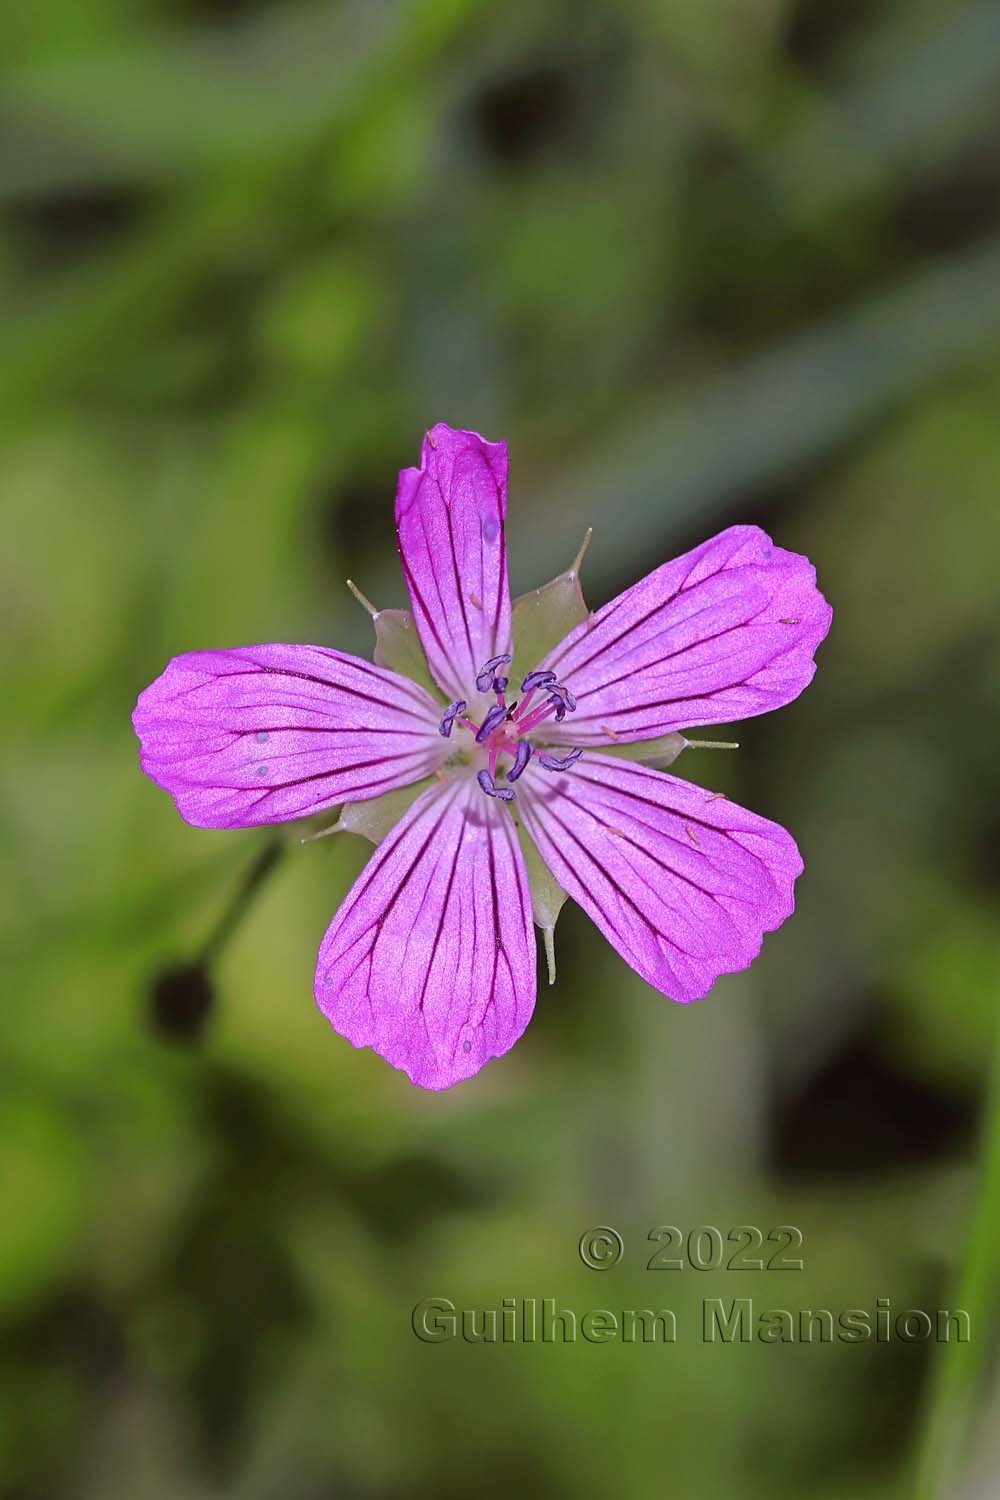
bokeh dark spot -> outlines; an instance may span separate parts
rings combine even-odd
[[[254,16],[275,6],[278,0],[174,0],[173,10],[180,21],[190,19],[224,23],[238,21]]]
[[[334,567],[351,573],[364,573],[364,565],[372,558],[384,558],[387,534],[392,515],[392,493],[386,482],[386,476],[383,472],[380,476],[356,475],[339,484],[322,497],[320,526],[324,545]],[[392,465],[387,463],[387,472],[392,473]]]
[[[34,269],[54,267],[74,263],[121,240],[142,222],[149,208],[149,196],[131,187],[110,184],[106,186],[74,189],[54,194],[13,200],[4,205],[3,219],[10,232],[13,243],[20,246]]]
[[[572,80],[566,71],[553,65],[543,65],[493,82],[485,86],[473,103],[471,112],[473,128],[482,149],[494,162],[509,166],[523,165],[571,132],[576,118],[576,100]]]
[[[939,172],[912,184],[904,191],[895,213],[896,227],[909,244],[922,251],[946,252],[961,248],[994,233],[1000,225],[1000,155],[993,140],[981,140],[956,163]]]
[[[866,25],[878,12],[877,0],[800,0],[792,12],[786,28],[785,43],[788,54],[797,65],[808,70],[822,70],[850,41],[852,36],[863,31]]]
[[[497,1193],[487,1184],[476,1182],[448,1164],[425,1155],[412,1155],[397,1158],[357,1178],[348,1186],[347,1193],[354,1208],[370,1229],[382,1236],[391,1239],[413,1235],[446,1214],[482,1208],[496,1199]]]
[[[124,1332],[114,1311],[94,1290],[82,1283],[69,1283],[56,1290],[50,1300],[43,1303],[35,1315],[16,1331],[16,1337],[29,1346],[35,1358],[49,1359],[60,1368],[76,1370],[91,1385],[100,1384],[112,1378],[124,1368],[126,1361],[126,1342]]]
[[[773,1123],[772,1162],[778,1174],[866,1174],[952,1156],[973,1138],[976,1111],[971,1100],[904,1071],[884,1048],[879,1035],[872,1031],[853,1036],[777,1110]]]
[[[150,985],[150,1022],[161,1036],[178,1043],[194,1043],[200,1040],[214,1004],[216,987],[205,965],[195,962],[174,964],[159,971]]]

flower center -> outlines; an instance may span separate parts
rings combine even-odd
[[[513,800],[516,795],[513,785],[522,775],[534,755],[541,766],[550,771],[565,771],[580,758],[582,750],[574,749],[559,757],[540,751],[528,736],[549,719],[559,722],[576,709],[576,701],[571,691],[558,682],[554,671],[536,670],[528,674],[521,683],[521,697],[510,704],[505,700],[510,678],[502,671],[511,663],[512,655],[502,654],[488,660],[477,675],[476,686],[481,693],[493,693],[497,698],[478,725],[465,716],[468,705],[466,700],[457,700],[450,705],[441,719],[439,733],[449,739],[456,721],[472,732],[476,744],[482,748],[487,763],[477,772],[477,781],[486,795],[505,801]],[[501,757],[506,763],[504,773],[506,785],[498,785],[498,770]]]

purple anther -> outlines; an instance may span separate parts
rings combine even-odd
[[[446,738],[450,738],[455,718],[466,710],[468,703],[464,700],[457,700],[449,706],[440,722],[439,733]]]
[[[552,696],[548,699],[548,703],[555,711],[555,717],[557,722],[561,722],[565,717],[566,713],[566,706],[562,698],[556,696]]]
[[[490,691],[497,669],[501,666],[509,664],[513,657],[509,654],[502,654],[489,659],[482,667],[477,675],[476,682],[477,689],[481,692]]]
[[[509,678],[504,676],[498,676],[494,679],[493,686],[493,691],[501,695],[505,692],[509,684]]]
[[[516,795],[513,789],[509,787],[497,787],[493,779],[487,770],[483,769],[477,773],[477,780],[482,790],[489,796],[506,801],[514,800]]]
[[[548,670],[535,670],[528,674],[522,682],[522,691],[526,693],[539,686],[556,680],[555,672]]]
[[[532,754],[532,746],[528,740],[520,740],[517,747],[514,763],[507,773],[507,782],[515,782],[522,774],[527,766]]]
[[[502,722],[506,721],[508,710],[504,705],[496,704],[488,711],[475,737],[477,743],[483,743]]]
[[[541,765],[552,771],[563,771],[568,769],[582,756],[582,750],[578,748],[573,748],[562,758],[539,752],[538,759]]]
[[[576,699],[570,690],[561,683],[555,681],[547,685],[548,692],[561,698],[567,710],[571,712],[575,710],[577,706]]]

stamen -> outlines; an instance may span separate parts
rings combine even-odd
[[[523,679],[521,686],[523,692],[528,692],[535,687],[547,683],[556,681],[556,672],[548,670],[534,670]]]
[[[519,733],[526,733],[555,713],[556,722],[562,722],[567,712],[576,711],[577,700],[569,688],[557,681],[554,673],[547,670],[536,670],[526,677],[522,685],[526,692],[526,697],[522,700],[518,718]],[[550,694],[545,703],[527,713],[528,707],[537,689]]]
[[[582,748],[573,748],[562,758],[540,752],[538,754],[538,759],[541,765],[552,771],[563,771],[569,769],[582,755]]]
[[[489,692],[498,668],[511,663],[513,657],[509,654],[500,654],[488,660],[482,667],[477,675],[476,682],[477,689],[481,692]]]
[[[507,715],[507,710],[505,706],[497,704],[489,710],[475,736],[477,743],[483,743],[501,723],[505,722]]]
[[[477,780],[482,790],[489,796],[506,801],[514,800],[516,795],[513,789],[509,787],[497,787],[489,773],[485,769],[478,772]]]
[[[514,782],[520,777],[526,768],[533,752],[533,748],[529,741],[521,739],[518,744],[513,765],[507,772],[507,782]]]
[[[493,686],[493,691],[501,696],[504,694],[509,684],[509,678],[504,676],[498,676],[494,679]]]
[[[447,709],[439,724],[439,733],[446,738],[450,737],[455,719],[467,709],[467,702],[463,700],[456,700]]]
[[[552,682],[548,687],[549,692],[562,698],[565,705],[566,709],[572,712],[576,710],[577,704],[575,697],[569,689],[559,682]]]
[[[523,710],[517,721],[518,734],[525,734],[550,717],[555,709],[558,721],[565,717],[565,708],[561,700],[551,697],[545,703],[533,709],[531,713],[525,716]],[[528,699],[523,700],[527,703]]]

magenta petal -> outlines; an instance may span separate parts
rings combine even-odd
[[[176,658],[140,696],[132,720],[140,741],[142,770],[172,795],[183,818],[197,826],[219,828],[252,826],[303,817],[346,800],[363,800],[412,782],[432,772],[450,752],[437,731],[441,709],[424,689],[404,677],[342,653],[311,646],[271,644],[228,650],[194,652]]]
[[[614,947],[647,982],[678,1002],[703,998],[719,975],[745,969],[760,951],[763,934],[778,927],[794,910],[793,884],[803,867],[795,842],[783,828],[703,789],[618,758],[587,753],[567,774],[540,782],[526,775],[519,785],[521,816],[540,853],[561,886],[583,907]]]
[[[433,676],[448,699],[476,697],[476,675],[487,660],[510,650],[510,607],[504,527],[508,469],[507,443],[489,443],[477,434],[437,424],[424,438],[420,469],[410,468],[400,472],[396,503],[396,526],[403,568],[419,633]]]
[[[760,528],[738,525],[679,558],[665,564],[581,623],[540,665],[552,669],[576,697],[578,707],[551,735],[552,741],[592,745],[649,738],[685,728],[745,719],[789,703],[808,685],[815,671],[814,652],[828,631],[833,612],[816,587],[815,570],[805,557],[776,547]]]
[[[422,1088],[442,1090],[478,1072],[491,1058],[505,1053],[523,1033],[532,1013],[536,991],[535,954],[527,874],[512,822],[506,809],[484,797],[471,776],[428,788],[377,850],[342,905],[321,943],[316,972],[316,998],[333,1027],[356,1046],[370,1046]]]

